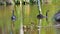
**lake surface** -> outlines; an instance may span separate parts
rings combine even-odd
[[[4,5],[0,6],[0,34],[20,34],[21,22],[23,24],[24,28],[24,34],[39,34],[38,31],[38,27],[37,27],[39,23],[39,19],[38,21],[37,16],[39,14],[37,4],[29,5],[31,4],[28,4],[24,5],[14,5],[2,6]],[[48,4],[43,4],[41,5],[42,11],[42,13],[45,17],[46,15],[46,11],[49,10],[48,15],[48,21],[46,21],[46,18],[42,19],[41,25],[42,27],[41,28],[41,32],[39,33],[44,34],[55,34],[56,31],[54,30],[56,30],[55,27],[52,26],[51,28],[50,26],[53,25],[53,17],[54,15],[60,8],[56,8],[59,7],[59,3],[58,5],[56,1],[56,4],[53,3],[52,5],[52,3]],[[12,11],[14,10],[14,14],[16,17],[16,21],[14,23],[11,19],[12,15]],[[49,26],[50,27],[47,27],[45,26]],[[26,25],[26,29],[25,27]],[[58,30],[57,29],[57,31],[58,31]]]

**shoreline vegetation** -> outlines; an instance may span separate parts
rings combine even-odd
[[[0,5],[20,5],[21,3],[22,2],[23,5],[28,4],[36,4],[38,2],[36,1],[30,0],[30,1],[9,1],[3,2],[5,1],[0,1]]]

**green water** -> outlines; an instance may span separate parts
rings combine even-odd
[[[27,4],[25,5],[14,5],[2,6],[4,5],[0,6],[0,30],[1,32],[0,33],[2,34],[6,33],[4,34],[10,34],[12,30],[13,32],[13,34],[19,34],[20,28],[21,23],[24,23],[22,24],[28,27],[24,30],[28,30],[27,31],[23,33],[28,34],[38,34],[38,29],[37,31],[38,27],[37,28],[39,20],[37,18],[38,13],[39,15],[38,10],[37,4],[29,5],[31,4]],[[59,8],[60,5],[58,1],[52,1],[52,3],[48,4],[42,4],[41,6],[42,10],[42,14],[45,16],[46,15],[46,11],[49,10],[48,15],[48,21],[46,21],[46,18],[42,19],[41,27],[42,26],[44,26],[53,25],[54,21],[53,23],[53,17],[55,13],[59,10],[60,10],[60,6]],[[57,32],[54,30],[57,30],[53,27],[42,27],[41,30],[41,34],[55,34]],[[14,11],[14,13],[16,17],[16,22],[15,20],[14,25],[13,28],[11,24],[13,23],[11,19],[12,13],[13,9]],[[21,22],[22,19],[23,22]],[[34,25],[31,24],[32,22],[33,24]],[[22,8],[22,6],[23,6],[23,7]],[[22,17],[22,18],[21,19],[21,17]],[[32,26],[32,27],[31,28],[31,26]]]

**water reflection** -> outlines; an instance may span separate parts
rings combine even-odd
[[[35,4],[34,5],[26,4],[26,5],[18,5],[18,6],[17,5],[9,5],[9,6],[0,6],[0,34],[20,34],[21,32],[20,33],[21,23],[23,23],[23,26],[25,27],[23,31],[24,31],[24,34],[38,34],[38,27],[37,26],[38,26],[38,20],[36,16],[38,15],[38,8],[37,8],[37,5]],[[53,32],[55,32],[53,29],[56,28],[53,26],[51,27],[52,26],[46,27],[46,26],[48,26],[49,24],[48,25],[46,25],[46,19],[42,19],[44,21],[42,22],[42,29],[41,29],[41,32],[42,34],[54,34]],[[16,18],[17,18],[16,21],[14,22],[14,27],[12,27],[12,24],[13,22],[11,21],[11,16],[12,16],[12,10],[14,10],[14,13],[16,15]],[[51,20],[52,17],[51,17],[52,14],[51,14],[51,9],[49,7],[50,10],[48,14],[51,14],[50,16],[48,15],[48,18],[51,18],[47,20]],[[44,10],[42,10],[42,11],[45,16],[45,13],[46,13],[46,8],[44,8]],[[51,24],[50,21],[49,22],[51,26]],[[22,6],[23,6],[23,9],[22,9]],[[45,5],[44,7],[46,7]],[[54,7],[52,7],[54,9]],[[54,10],[52,10],[53,12]],[[43,11],[45,11],[44,13]],[[22,11],[24,11],[22,12]],[[24,17],[22,18],[22,17]],[[23,29],[23,27],[22,28]],[[42,8],[43,8],[43,7]],[[48,7],[47,7],[48,8]],[[23,15],[23,16],[22,16]],[[23,22],[22,21],[23,21]],[[46,26],[45,26],[46,25]],[[53,30],[53,31],[52,31]],[[44,32],[44,33],[43,33]]]
[[[1,26],[0,24],[1,30],[1,34],[5,33],[3,32],[2,32],[4,28],[3,29],[5,21],[4,22],[4,17],[5,11],[4,13],[5,9],[5,6],[0,6],[1,7],[0,10],[0,20]]]

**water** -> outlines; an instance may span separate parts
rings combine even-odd
[[[37,28],[39,20],[37,18],[38,13],[39,15],[38,10],[37,4],[29,5],[31,4],[26,4],[26,5],[14,5],[2,6],[4,5],[0,6],[0,34],[34,34],[38,34],[38,26]],[[48,23],[45,18],[43,20],[42,18],[41,29],[40,34],[54,34],[58,33],[59,34],[59,30],[57,29],[56,28],[53,24],[54,23],[52,19],[54,15],[57,11],[58,10],[60,9],[60,8],[56,8],[60,5],[57,5],[60,3],[57,4],[56,2],[56,6],[53,2],[52,4],[43,4],[41,5],[42,9],[43,10],[41,10],[43,15],[45,16],[46,15],[46,11],[49,10],[48,15]],[[16,21],[14,22],[12,22],[11,18],[12,14],[12,10],[14,10],[14,14],[16,17]],[[25,31],[26,29],[26,33],[23,28],[24,24],[26,26]],[[31,22],[32,24],[32,21],[34,26],[32,26]],[[22,6],[23,6],[23,10],[22,7]],[[21,25],[21,23],[22,23],[22,24]],[[13,24],[15,25],[12,25]],[[47,27],[48,26],[50,27]],[[21,29],[21,27],[22,27],[22,28]],[[56,31],[57,31],[57,32],[56,33]],[[13,33],[11,33],[11,32],[12,32]],[[22,33],[23,32],[25,33]]]

